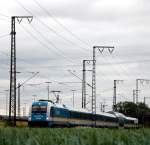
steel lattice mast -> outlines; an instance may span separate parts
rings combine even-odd
[[[12,112],[13,114],[14,119],[15,121],[16,117],[16,38],[15,23],[15,17],[12,17],[11,20],[11,59],[10,74],[10,92],[9,107],[9,120],[11,120]],[[15,122],[14,120],[14,125],[14,126],[16,125]]]
[[[103,53],[104,49],[108,49],[110,54],[111,53],[112,53],[114,49],[114,47],[112,46],[93,46],[93,61],[92,76],[92,114],[96,114],[96,49],[98,49],[100,53]],[[94,119],[95,121],[95,118]]]
[[[87,72],[86,67],[86,63],[90,64],[91,61],[94,61],[92,60],[83,60],[83,70],[82,83],[82,108],[86,108],[86,84],[87,86],[86,79],[86,70]],[[91,70],[90,69],[90,71],[91,71]]]
[[[116,99],[117,95],[116,91],[117,87],[117,83],[122,82],[124,81],[122,80],[114,80],[114,90],[113,103],[113,111],[116,111],[116,107],[117,101]]]
[[[32,16],[12,16],[11,19],[11,52],[10,73],[10,91],[9,106],[9,120],[12,120],[12,115],[14,121],[13,125],[16,126],[16,32],[15,27],[16,29],[15,23],[17,22],[15,21],[17,18],[18,23],[21,23],[22,19],[27,18],[29,23],[31,23],[31,22],[33,18]]]
[[[94,45],[93,50],[93,62],[92,75],[92,113],[95,114],[96,114],[96,60],[95,51],[96,47]]]
[[[20,118],[20,87],[21,87],[20,83],[18,83],[18,115]]]
[[[138,94],[140,90],[139,89],[139,82],[143,84],[145,81],[147,85],[148,83],[149,85],[150,81],[149,79],[136,79],[136,103],[138,103],[139,99],[138,101],[139,97],[139,94]]]

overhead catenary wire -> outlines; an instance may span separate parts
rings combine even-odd
[[[53,11],[48,10],[41,5],[37,0],[33,0],[39,7],[40,8],[50,17],[59,25],[67,32],[76,39],[82,43],[89,47],[89,44],[86,42],[82,40],[76,35],[71,31],[63,24],[58,20],[54,14],[54,13],[51,12]]]
[[[65,53],[61,51],[63,50],[61,50],[57,47],[46,37],[39,31],[31,24],[31,27],[38,33],[39,33],[40,36],[46,40],[47,40],[48,43],[57,50],[58,50],[59,54],[69,61],[75,62],[74,61],[72,58],[68,57],[64,54]]]
[[[97,66],[104,66],[107,65],[105,66],[109,65],[107,66],[112,65],[125,64],[140,63],[150,63],[150,61],[148,58],[147,60],[143,60],[129,61],[123,61],[108,63],[98,63]],[[49,65],[45,66],[41,65],[40,67],[40,65],[36,66],[34,65],[33,67],[37,68],[35,67],[46,68],[53,68],[68,67],[80,67],[83,65],[81,64],[69,64],[71,65],[67,64],[65,65],[61,66],[63,65]],[[20,59],[22,60],[20,61],[26,61],[24,60]]]
[[[129,74],[124,67],[123,64],[118,64],[119,66],[123,71],[127,77],[129,79],[130,79],[130,75]],[[115,56],[112,56],[112,59],[119,59]]]
[[[60,25],[61,25],[66,31],[71,32],[67,30],[69,29],[65,29],[67,28],[59,22],[53,15],[42,6],[41,5],[37,0],[34,0],[35,3],[44,11],[50,16],[54,19],[52,20],[56,20],[54,21],[56,22]],[[39,23],[41,23],[51,31],[57,35],[58,36],[67,41],[73,44],[74,46],[74,44],[77,45],[74,43],[72,43],[73,42],[67,39],[64,39],[64,37],[63,37],[55,31],[42,21],[39,19],[37,20],[41,22]],[[25,7],[24,7],[22,3],[21,3],[17,0],[15,0],[24,10],[33,15],[34,14],[30,11]],[[82,48],[84,51],[84,49],[87,50],[87,48],[79,47]],[[121,67],[122,69],[124,68],[122,67]]]
[[[0,16],[7,17],[5,18],[10,18],[10,17],[2,13],[0,13]]]
[[[50,30],[55,33],[55,34],[60,37],[60,35],[62,39],[62,36],[59,34],[54,30],[49,27],[49,26],[39,19],[37,20],[41,22],[39,23],[41,23],[45,26]],[[18,2],[18,0],[15,1],[25,10],[29,13],[33,15],[34,14],[30,11],[25,7],[24,7],[22,3]],[[39,3],[38,2],[38,4],[39,4]],[[57,35],[57,34],[58,34],[59,35]],[[64,37],[63,38],[64,40]],[[69,41],[70,41],[70,40],[69,39]]]
[[[110,62],[110,58],[109,60],[106,56],[104,56],[102,52],[101,55],[103,60],[103,64],[109,64],[111,68],[112,68],[117,72],[117,76],[121,76],[120,73],[113,64],[111,60]],[[104,73],[106,74],[102,74],[106,76],[108,74]],[[112,56],[111,54],[110,56]],[[97,65],[98,67],[98,64]],[[102,72],[101,71],[101,73],[102,73]]]
[[[22,86],[33,78],[38,74],[40,73],[38,72],[35,73],[29,78],[19,85]],[[17,88],[18,88],[18,87],[17,86]]]
[[[110,62],[108,65],[111,64]],[[147,62],[147,61],[146,60],[146,62]],[[133,63],[134,63],[134,62],[133,61]],[[142,61],[142,63],[143,63],[143,62]],[[34,67],[34,66],[33,65],[33,67]]]
[[[88,49],[85,47],[81,47],[81,46],[66,38],[53,29],[47,24],[37,17],[28,9],[20,2],[17,0],[15,0],[19,6],[20,6],[27,12],[31,15],[35,17],[33,18],[35,18],[44,26],[50,31],[52,32],[59,37],[69,43],[82,49],[83,50],[85,50],[83,51],[87,53],[87,52],[91,50],[89,49]]]
[[[3,14],[1,15],[8,18],[10,17]],[[40,5],[39,2],[36,1],[36,4],[37,2],[39,6]],[[45,8],[43,7],[42,7],[43,9]],[[47,12],[48,12],[48,11],[47,10]],[[122,66],[122,68],[123,68],[123,67]]]
[[[0,21],[5,21],[7,24],[11,22],[8,22],[8,19],[2,18],[0,18]]]
[[[0,20],[10,23],[10,16],[6,15],[2,13],[0,13],[1,18],[0,19]]]
[[[43,46],[45,47],[43,48],[47,48],[49,50],[53,51],[54,54],[55,52],[55,54],[65,58],[66,59],[67,59],[70,63],[70,59],[61,53],[59,52],[54,51],[52,48],[51,50],[49,46],[48,46],[39,39],[33,34],[29,31],[22,25],[21,25],[24,30],[29,34],[31,35],[29,36],[31,36]],[[53,47],[54,47],[54,46],[53,45]],[[74,60],[71,60],[72,61]],[[73,63],[74,63],[75,62],[73,62]]]
[[[2,34],[4,35],[0,35],[0,39],[6,37],[10,35],[11,34]]]

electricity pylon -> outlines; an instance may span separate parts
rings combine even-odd
[[[87,72],[86,68],[86,64],[90,64],[93,60],[83,60],[83,70],[82,83],[82,108],[86,108],[86,70]],[[93,70],[89,70],[87,71],[91,71]]]
[[[51,82],[45,82],[47,85],[48,99],[49,101],[50,99],[50,95],[49,97],[50,89],[50,83],[53,83]]]
[[[136,79],[136,103],[138,103],[139,95],[138,97],[139,87],[139,81],[141,85],[142,84],[145,82],[147,83],[145,84],[150,84],[150,80],[146,79]]]
[[[16,126],[16,29],[16,25],[15,27],[16,21],[15,21],[17,18],[18,23],[21,23],[22,19],[26,18],[30,24],[33,18],[32,16],[12,16],[11,19],[11,55],[10,70],[10,91],[9,106],[9,119],[11,122],[12,118],[13,115],[13,126]]]
[[[114,89],[113,102],[113,111],[116,111],[116,107],[117,99],[116,101],[117,92],[116,94],[117,87],[117,83],[122,82],[124,81],[122,80],[114,80]]]
[[[59,93],[60,95],[61,91],[52,90],[54,91],[50,91],[55,95],[56,99],[56,103],[60,103],[60,98]]]
[[[92,114],[96,114],[96,107],[97,109],[96,104],[96,49],[98,49],[100,53],[104,53],[102,52],[107,49],[111,55],[112,51],[113,53],[114,47],[115,46],[93,46],[93,61],[92,76]],[[94,122],[95,127],[96,125],[96,116],[94,116],[93,120]]]
[[[96,50],[98,49],[100,53],[104,53],[102,52],[107,49],[111,55],[112,51],[113,53],[114,47],[115,46],[93,46],[93,61],[92,76],[92,113],[95,114],[96,114]]]

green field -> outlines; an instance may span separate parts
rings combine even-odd
[[[0,128],[0,145],[150,145],[150,129],[129,129],[131,130],[123,129],[104,129],[84,128],[59,128],[52,129],[46,128],[17,128]]]

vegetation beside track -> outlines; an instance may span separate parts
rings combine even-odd
[[[0,145],[150,145],[150,129],[104,129],[96,128],[98,129],[92,128],[42,128],[0,128]]]
[[[1,120],[0,123],[0,128],[8,127],[11,126],[11,122],[10,122],[7,120]],[[26,121],[16,121],[16,127],[27,127],[28,126],[28,122]]]

